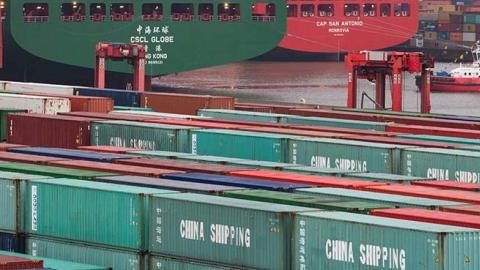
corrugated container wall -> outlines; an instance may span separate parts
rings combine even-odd
[[[27,112],[26,110],[16,109],[0,109],[0,139],[2,142],[7,140],[7,123],[8,125],[7,117],[9,113],[18,113]]]
[[[25,236],[24,234],[12,233],[0,232],[0,250],[12,252],[16,252],[23,253],[25,252]]]
[[[33,235],[61,238],[89,243],[136,250],[146,250],[147,245],[146,232],[147,214],[146,209],[147,205],[146,194],[163,193],[172,193],[176,192],[158,189],[153,189],[77,180],[63,179],[53,179],[49,180],[27,181],[26,204],[26,232]]]
[[[139,107],[140,105],[140,93],[136,91],[119,90],[109,89],[85,88],[75,88],[73,92],[74,95],[87,96],[105,97],[110,98],[114,100],[114,105],[118,106]]]
[[[221,119],[235,120],[257,122],[270,122],[275,123],[284,122],[284,117],[287,115],[280,114],[276,114],[256,112],[241,111],[231,110],[199,110],[198,113],[199,116],[209,117]]]
[[[311,139],[304,138],[300,139],[293,139],[289,140],[289,158],[288,162],[322,168],[330,168],[362,172],[388,173],[392,174],[398,171],[397,165],[400,158],[400,150],[407,147],[393,145],[352,141],[346,140],[324,139]]]
[[[10,114],[7,116],[8,126],[7,143],[20,144],[35,146],[54,147],[67,148],[75,148],[78,146],[90,145],[90,126],[92,119],[79,117],[63,116],[53,116],[38,114]]]
[[[390,269],[426,269],[431,270],[456,269],[472,270],[480,268],[480,257],[478,256],[480,248],[480,231],[471,229],[427,223],[397,220],[342,212],[318,212],[298,214],[295,219],[295,232],[293,242],[295,246],[294,259],[294,269],[362,270],[373,269],[385,270]]]
[[[234,109],[234,98],[230,97],[213,96],[203,95],[178,94],[176,93],[150,93],[142,93],[141,98],[141,106],[151,108],[155,111],[160,112],[174,113],[196,115],[198,110],[203,109]]]
[[[65,98],[47,97],[43,97],[27,95],[10,94],[0,93],[0,108],[19,109],[26,110],[30,112],[36,113],[47,114],[56,114],[60,112],[70,112],[70,107],[71,107],[69,99]]]
[[[221,156],[254,160],[278,162],[285,162],[288,149],[288,135],[280,135],[265,133],[238,131],[222,130],[213,129],[209,130],[196,130],[192,131],[191,140],[191,154],[204,155]]]
[[[144,123],[124,121],[99,121],[93,123],[92,127],[91,140],[91,145],[101,145],[123,147],[127,147],[144,150],[157,150],[179,152],[188,152],[190,148],[190,132],[195,127],[166,125],[149,123]]]
[[[198,262],[191,260],[183,260],[161,256],[157,256],[149,255],[149,262],[148,269],[151,270],[229,270],[240,269],[226,266],[221,266],[217,264],[216,265],[203,262]]]
[[[173,196],[165,195],[154,195],[150,197],[150,211],[151,215],[150,232],[150,251],[157,254],[163,254],[175,257],[183,257],[232,265],[252,269],[262,269],[283,270],[290,269],[290,245],[293,216],[295,212],[313,210],[307,208],[273,204],[187,193]]]
[[[28,93],[40,93],[69,95],[73,95],[74,86],[69,86],[49,84],[34,83],[16,82],[6,82],[4,90],[17,92]]]
[[[412,176],[426,177],[441,180],[453,180],[461,182],[474,183],[480,183],[480,169],[478,165],[480,158],[480,153],[477,152],[458,150],[427,148],[423,149],[418,148],[416,149],[409,149],[402,151],[401,160],[401,174]]]
[[[145,259],[142,253],[129,250],[115,249],[111,249],[99,246],[82,244],[78,242],[64,241],[58,239],[35,237],[31,236],[26,238],[26,253],[35,256],[53,258],[51,259],[64,260],[86,264],[92,264],[111,268],[113,269],[144,270]]]

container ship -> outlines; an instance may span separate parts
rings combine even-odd
[[[254,1],[248,4],[213,1],[203,3],[183,2],[107,1],[94,2],[70,1],[13,1],[7,0],[1,2],[3,25],[3,68],[0,72],[0,78],[20,81],[60,83],[75,85],[93,85],[93,69],[95,65],[95,45],[100,42],[113,42],[142,44],[147,49],[145,71],[147,76],[155,76],[244,60],[261,54],[275,47],[284,36],[286,25],[286,10],[281,8],[285,3],[279,0],[270,1],[268,5]],[[133,70],[129,64],[111,60],[107,65],[109,85],[124,88],[125,76]],[[257,5],[268,6],[263,13],[251,12]]]
[[[385,49],[405,42],[415,35],[419,26],[418,15],[419,1],[404,0],[398,1],[334,1],[316,0],[312,1],[288,1],[287,10],[287,33],[276,49],[263,57],[264,59],[275,58],[288,60],[292,58],[297,59],[322,59],[337,58],[339,54],[352,51]]]
[[[418,32],[411,40],[400,47],[396,47],[396,49],[403,50],[407,49],[412,50],[422,51],[434,57],[439,60],[460,62],[463,60],[472,61],[470,52],[471,48],[480,38],[480,1],[468,0],[469,1],[432,0],[428,1],[421,1],[419,18],[420,20]]]
[[[370,269],[387,270],[418,269],[419,265],[428,270],[468,270],[480,268],[479,170],[480,118],[448,115],[408,113],[339,108],[317,108],[311,105],[239,104],[234,98],[87,88],[59,85],[2,81],[0,87],[0,205],[0,261],[2,269],[107,270],[233,270]]]

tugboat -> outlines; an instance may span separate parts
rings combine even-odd
[[[473,63],[468,66],[461,66],[452,70],[451,72],[441,72],[431,78],[431,91],[454,92],[480,92],[480,41],[478,41],[472,50]]]

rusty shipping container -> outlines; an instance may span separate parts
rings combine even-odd
[[[230,97],[220,96],[198,95],[181,94],[171,93],[143,93],[141,97],[141,106],[151,108],[155,111],[159,112],[163,112],[185,114],[196,115],[199,109],[234,109],[234,98]]]
[[[71,107],[70,101],[66,98],[50,97],[43,97],[28,95],[8,94],[4,93],[0,93],[0,108],[18,109],[25,110],[35,113],[52,114],[56,114],[60,112],[69,112]]]
[[[35,93],[26,93],[26,94],[38,96],[45,96],[62,98],[66,98],[70,100],[71,112],[79,111],[88,112],[107,113],[113,110],[114,104],[113,99],[105,97],[83,96],[71,95],[57,94]]]
[[[90,131],[91,122],[96,119],[89,118],[65,116],[56,115],[58,116],[39,114],[14,114],[7,117],[8,122],[7,127],[8,132],[7,137],[7,142],[14,144],[21,144],[33,146],[68,148],[72,149],[82,145],[90,145]]]

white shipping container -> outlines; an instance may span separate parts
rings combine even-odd
[[[65,95],[74,95],[74,87],[72,86],[59,85],[47,84],[34,83],[16,82],[5,82],[4,88],[2,90],[19,92],[30,93],[54,94]]]
[[[463,35],[463,41],[471,42],[475,42],[476,40],[476,33],[464,32]]]
[[[50,97],[26,95],[12,94],[4,93],[0,93],[0,109],[23,109],[33,113],[54,114],[61,112],[70,112],[71,107],[69,98]]]

